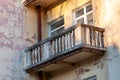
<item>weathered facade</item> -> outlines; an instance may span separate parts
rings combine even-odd
[[[120,29],[119,27],[120,23],[120,5],[119,0],[60,0],[62,1],[54,0],[23,0],[25,1],[19,0],[8,0],[4,1],[0,1],[0,39],[1,37],[0,46],[0,58],[1,62],[0,69],[0,80],[69,80],[120,80],[120,75],[119,77],[120,71],[119,67],[120,65],[120,51],[119,53],[120,47],[120,33],[119,35]],[[79,23],[84,23],[88,25],[81,24]],[[92,9],[90,8],[92,4]],[[31,54],[31,58],[30,55],[28,55]]]

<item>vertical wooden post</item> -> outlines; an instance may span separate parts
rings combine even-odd
[[[41,41],[42,37],[41,36],[42,32],[41,34],[41,6],[39,5],[37,6],[36,6],[38,17],[38,42]]]

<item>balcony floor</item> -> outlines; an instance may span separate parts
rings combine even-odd
[[[83,45],[78,45],[73,48],[67,50],[63,52],[50,57],[44,60],[43,60],[40,62],[31,66],[29,66],[26,68],[24,69],[28,72],[32,72],[31,71],[33,72],[40,71],[48,72],[57,70],[65,67],[72,66],[77,63],[81,61],[82,60],[84,60],[90,57],[97,55],[103,55],[106,51],[106,49],[104,48],[94,47]]]

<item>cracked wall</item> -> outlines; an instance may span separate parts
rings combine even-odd
[[[26,45],[30,44],[29,42],[27,43],[24,39],[25,30],[24,19],[24,8],[23,4],[21,0],[1,0],[0,3],[0,80],[30,80],[30,78],[33,80],[31,76],[32,75],[25,74],[23,70],[23,63],[22,58],[23,50],[26,46]]]
[[[23,33],[24,29],[23,20],[23,7],[21,3],[21,0],[2,0],[0,3],[0,40],[1,38],[0,43],[0,62],[1,60],[0,69],[0,80],[23,80],[23,79],[21,72],[22,68],[20,63],[21,63],[21,57],[23,46],[24,48],[23,41]]]
[[[101,15],[99,20],[100,24],[100,25],[104,27],[106,31],[105,32],[105,42],[107,47],[108,61],[108,80],[119,80],[120,78],[119,73],[120,75],[120,68],[119,70],[120,62],[120,26],[119,28],[120,24],[120,5],[119,0],[101,0],[101,11],[100,15]]]

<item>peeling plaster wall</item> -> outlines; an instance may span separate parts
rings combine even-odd
[[[22,67],[20,63],[21,63],[21,57],[22,51],[19,51],[24,48],[23,41],[23,30],[24,32],[23,25],[23,8],[21,2],[21,0],[3,0],[1,1],[0,2],[0,62],[1,60],[0,67],[0,80],[23,80],[23,78],[21,73]]]
[[[31,43],[24,40],[24,36],[26,32],[25,33],[24,15],[24,11],[25,13],[24,8],[22,2],[22,0],[0,0],[0,80],[37,80],[35,76],[36,76],[36,74],[32,75],[34,74],[29,75],[24,72],[23,69],[23,63],[22,59],[23,49],[29,44]]]
[[[120,5],[119,0],[101,0],[101,11],[100,15],[101,15],[99,19],[100,25],[104,27],[106,31],[105,32],[105,41],[107,48],[108,52],[107,50],[108,58],[108,80],[119,80],[120,78],[119,73],[120,75],[120,68],[119,70],[120,62],[120,26],[119,28],[120,24]]]
[[[97,20],[95,20],[96,25],[100,26],[104,28],[105,28],[105,35],[104,33],[105,37],[104,35],[105,39],[105,44],[107,48],[107,56],[108,54],[107,58],[108,64],[107,62],[108,72],[107,70],[108,75],[107,78],[108,76],[107,80],[119,80],[120,78],[119,73],[120,75],[120,68],[119,70],[120,62],[120,26],[119,28],[120,24],[120,5],[119,0],[93,0],[94,4],[94,10],[95,14],[94,14],[95,16],[93,17]]]

